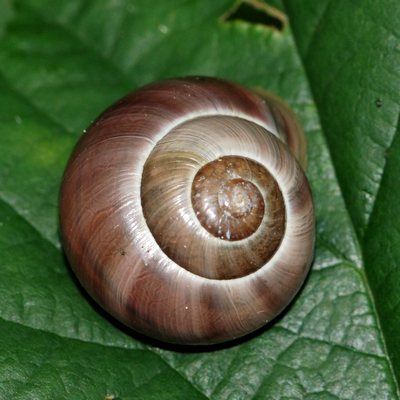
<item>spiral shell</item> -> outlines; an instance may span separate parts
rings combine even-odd
[[[218,343],[240,337],[261,327],[282,311],[294,297],[304,280],[313,258],[314,238],[314,207],[309,185],[300,165],[305,166],[305,140],[295,116],[284,104],[272,97],[262,98],[254,92],[233,83],[213,78],[186,78],[169,80],[148,85],[130,94],[113,105],[94,122],[76,145],[65,172],[60,193],[60,226],[65,252],[73,269],[83,286],[100,305],[125,324],[142,333],[167,342],[190,344]]]

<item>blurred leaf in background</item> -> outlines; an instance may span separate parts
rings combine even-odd
[[[188,398],[193,399],[397,399],[400,370],[399,329],[399,214],[399,144],[397,140],[400,78],[399,4],[390,0],[345,2],[278,0],[266,4],[248,1],[249,11],[230,0],[59,0],[1,0],[0,11],[0,398],[15,399],[166,399]],[[57,197],[62,173],[71,150],[85,128],[104,109],[126,93],[149,82],[169,77],[198,74],[226,78],[251,87],[260,86],[284,98],[300,116],[308,139],[308,174],[315,198],[317,214],[317,246],[312,272],[296,300],[278,319],[259,332],[230,344],[191,348],[158,343],[127,330],[100,309],[88,298],[73,276],[64,257],[58,236]]]

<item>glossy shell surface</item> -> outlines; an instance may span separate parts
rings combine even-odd
[[[313,257],[314,239],[314,208],[309,186],[301,165],[305,166],[305,144],[304,137],[293,114],[279,101],[263,99],[252,91],[227,81],[210,78],[186,78],[168,80],[148,85],[128,95],[106,110],[89,128],[77,144],[66,168],[60,192],[60,222],[63,245],[70,264],[83,286],[100,305],[125,324],[142,333],[164,341],[187,344],[203,344],[223,342],[242,336],[259,328],[272,319],[286,307],[300,288],[308,272]],[[210,212],[207,204],[214,206]]]

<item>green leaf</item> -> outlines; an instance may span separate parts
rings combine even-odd
[[[399,289],[400,271],[397,265],[399,250],[398,228],[400,221],[398,202],[399,190],[399,102],[400,76],[398,66],[400,61],[399,42],[399,27],[395,16],[400,12],[400,5],[389,1],[379,2],[368,1],[338,2],[321,1],[304,8],[297,1],[286,1],[301,56],[307,72],[344,201],[362,253],[362,263],[366,286],[371,292],[371,298],[397,381],[400,379],[400,355],[397,339],[400,335],[400,320],[399,313],[400,293]]]
[[[397,399],[400,361],[397,339],[400,332],[397,260],[399,215],[396,196],[399,190],[400,151],[398,137],[399,36],[397,20],[400,6],[388,0],[373,2],[284,1],[270,3],[289,14],[291,29],[286,22],[282,30],[236,17],[224,22],[224,18],[234,5],[232,0],[170,0],[8,0],[0,3],[0,226],[0,397],[28,399],[152,399],[202,398],[219,399],[367,399]],[[315,263],[307,282],[290,307],[264,329],[238,341],[224,345],[188,348],[155,342],[125,328],[97,307],[76,281],[63,254],[58,234],[57,199],[62,173],[71,150],[85,128],[106,107],[131,90],[152,81],[175,76],[196,74],[218,76],[250,86],[261,86],[284,98],[300,116],[308,139],[308,174],[315,198],[317,217],[317,239]],[[268,18],[281,18],[279,13],[252,1],[258,13],[269,12]]]

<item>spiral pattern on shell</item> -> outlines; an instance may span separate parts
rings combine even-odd
[[[254,92],[227,81],[211,78],[186,78],[169,80],[148,85],[128,95],[106,110],[90,127],[77,144],[67,166],[60,192],[60,226],[65,252],[74,271],[84,287],[100,305],[125,324],[142,333],[164,341],[188,344],[217,343],[237,338],[257,329],[276,316],[288,305],[303,283],[313,258],[314,236],[314,207],[308,183],[300,164],[305,165],[305,141],[296,119],[284,104],[274,98],[262,98]]]

